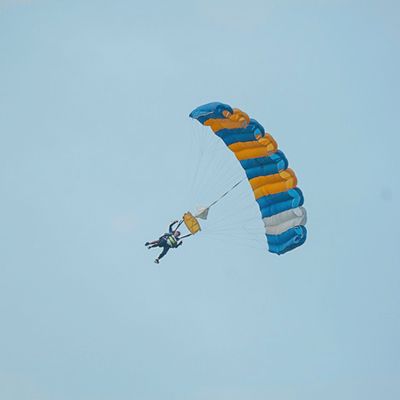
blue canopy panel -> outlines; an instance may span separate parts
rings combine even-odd
[[[239,142],[248,142],[255,141],[259,138],[263,137],[265,134],[265,130],[261,124],[257,121],[251,118],[249,124],[245,128],[229,129],[222,129],[214,133],[221,138],[227,146]]]
[[[305,226],[299,225],[288,230],[278,235],[272,235],[266,234],[266,236],[270,252],[280,255],[285,253],[293,249],[302,245],[306,241],[307,233]]]
[[[209,119],[218,119],[225,118],[222,111],[228,111],[229,113],[233,113],[233,109],[229,105],[219,102],[212,102],[198,107],[192,111],[189,115],[191,118],[196,119],[203,124]]]
[[[283,152],[278,150],[269,156],[244,160],[240,161],[241,165],[245,170],[247,177],[249,180],[253,178],[261,176],[265,176],[275,174],[282,170],[288,169],[288,161]]]
[[[290,209],[296,208],[303,205],[304,201],[304,198],[301,190],[297,187],[287,191],[262,197],[256,200],[259,206],[262,216],[262,218],[269,217]]]

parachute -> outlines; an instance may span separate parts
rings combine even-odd
[[[210,126],[213,131],[235,155],[243,168],[254,194],[255,199],[259,207],[265,228],[265,234],[270,252],[281,255],[300,246],[306,241],[307,233],[305,226],[307,218],[306,210],[302,206],[304,202],[303,194],[297,186],[297,178],[293,170],[288,167],[288,160],[282,151],[278,149],[277,143],[271,135],[265,131],[262,125],[242,111],[219,102],[213,102],[198,107],[190,113],[190,117],[197,120],[205,126]],[[195,216],[207,215],[210,206]]]

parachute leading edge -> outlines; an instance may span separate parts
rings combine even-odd
[[[217,136],[221,138],[229,149],[233,152],[243,168],[253,190],[255,198],[259,206],[265,228],[266,236],[270,252],[277,254],[283,254],[303,244],[308,236],[305,226],[307,218],[306,211],[302,206],[304,200],[302,192],[297,187],[297,178],[293,170],[288,167],[288,161],[283,152],[278,149],[277,143],[273,137],[265,131],[262,125],[242,111],[219,102],[213,102],[198,107],[190,113],[190,117],[197,120],[202,124],[211,128]]]

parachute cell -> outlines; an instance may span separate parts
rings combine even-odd
[[[205,126],[210,126],[214,133],[223,140],[226,145],[236,156],[245,172],[259,207],[265,227],[265,231],[270,253],[283,254],[303,244],[306,240],[307,232],[305,225],[307,217],[306,210],[302,207],[304,200],[301,190],[297,188],[297,178],[293,170],[288,167],[288,161],[283,152],[279,150],[277,143],[273,137],[265,131],[262,125],[242,111],[219,102],[213,102],[201,106],[192,111],[190,117],[197,120]]]

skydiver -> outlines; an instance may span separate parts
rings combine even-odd
[[[180,237],[181,233],[178,229],[182,222],[174,221],[169,226],[169,232],[164,234],[157,240],[150,242],[146,242],[145,245],[149,249],[162,246],[163,250],[160,254],[154,261],[155,263],[159,264],[161,258],[166,255],[170,248],[177,248],[183,244],[182,239],[183,239],[192,235],[190,234]],[[174,230],[173,226],[176,224],[178,224]]]

